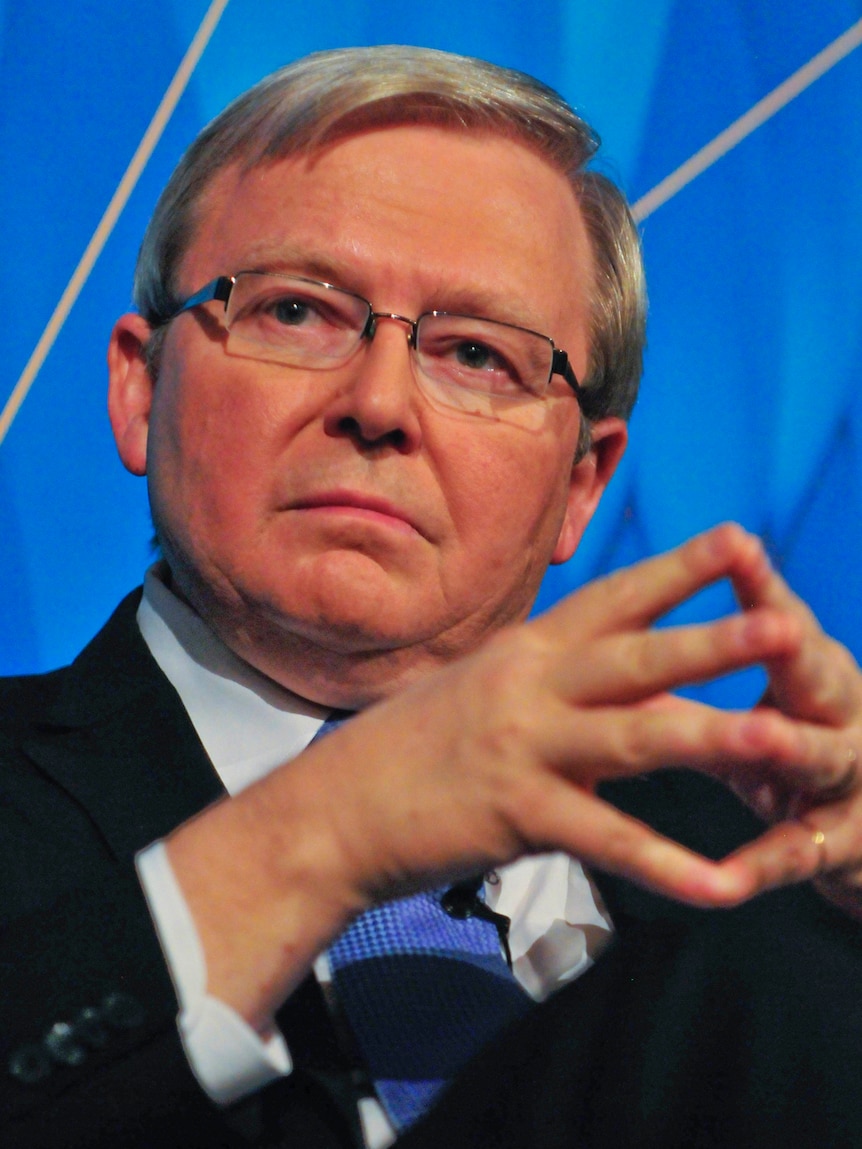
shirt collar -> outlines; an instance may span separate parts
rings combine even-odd
[[[137,618],[141,633],[156,661],[177,692],[219,776],[229,793],[233,795],[304,750],[330,711],[288,691],[237,657],[212,631],[201,618],[166,586],[164,563],[156,563],[147,573]]]

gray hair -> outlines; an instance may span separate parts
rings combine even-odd
[[[147,353],[155,366],[161,341],[159,327],[178,307],[174,278],[182,257],[193,238],[204,193],[215,175],[228,166],[240,162],[244,171],[303,151],[308,152],[367,127],[389,124],[429,123],[466,130],[488,130],[526,144],[568,177],[580,206],[592,246],[595,278],[591,302],[590,361],[581,404],[588,421],[612,414],[627,418],[634,404],[642,367],[646,304],[639,238],[622,192],[605,176],[586,167],[599,148],[599,137],[557,92],[530,76],[477,59],[416,47],[383,46],[316,53],[276,72],[236,99],[200,133],[180,162],[158,202],[140,249],[133,294],[139,311],[156,330]]]

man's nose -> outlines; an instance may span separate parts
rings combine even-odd
[[[422,402],[413,373],[413,353],[410,342],[412,321],[401,316],[387,313],[376,315],[372,337],[363,341],[357,353],[341,371],[343,381],[336,396],[329,404],[325,419],[327,432],[337,434],[347,434],[367,445],[377,446],[390,445],[403,452],[415,450],[422,438],[419,407]]]

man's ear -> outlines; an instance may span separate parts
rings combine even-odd
[[[119,455],[126,468],[135,475],[144,475],[146,470],[148,430],[154,383],[148,368],[144,349],[153,329],[140,315],[130,313],[122,316],[113,327],[108,350],[109,383],[108,396],[108,412]]]
[[[572,467],[566,512],[551,560],[552,564],[560,564],[571,558],[626,448],[628,435],[626,423],[618,417],[608,417],[595,422],[591,428],[591,443],[588,452]]]

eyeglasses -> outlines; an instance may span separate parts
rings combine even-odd
[[[430,400],[467,413],[535,426],[542,421],[553,375],[561,376],[580,400],[581,388],[564,351],[556,348],[550,336],[503,322],[438,311],[425,312],[415,320],[393,313],[377,313],[365,298],[327,283],[297,276],[245,271],[217,278],[179,304],[164,322],[209,301],[223,301],[227,353],[300,368],[321,369],[337,368],[347,362],[363,342],[374,338],[378,320],[391,320],[405,324],[418,368],[417,381]]]

